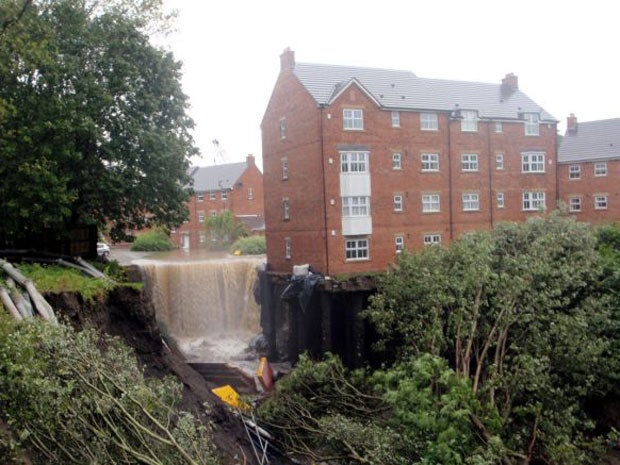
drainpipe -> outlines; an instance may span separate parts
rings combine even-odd
[[[490,131],[491,127],[491,120],[489,119],[487,123],[487,139],[488,157],[489,175],[488,173],[489,187],[489,215],[491,230],[494,226],[494,221],[493,208],[494,204],[493,191],[493,177],[494,165],[492,156]]]
[[[447,140],[448,156],[448,197],[449,219],[449,229],[450,241],[451,243],[454,237],[453,212],[452,197],[453,193],[452,178],[452,160],[451,137],[451,130],[453,118],[451,113],[448,113],[448,126],[447,130],[448,136]]]
[[[329,266],[329,232],[327,226],[327,210],[328,206],[326,188],[326,182],[325,178],[326,174],[325,170],[324,143],[324,138],[323,121],[325,104],[319,105],[320,111],[320,152],[321,158],[322,178],[323,200],[323,227],[324,237],[325,259],[325,263],[326,267],[325,272],[326,277],[330,275]]]

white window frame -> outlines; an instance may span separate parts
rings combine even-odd
[[[247,199],[249,200],[253,200],[254,198],[254,191],[252,187],[248,187],[247,195]]]
[[[343,111],[343,129],[353,131],[360,131],[364,130],[363,109],[359,109],[345,108]]]
[[[402,154],[399,152],[396,152],[392,153],[392,169],[395,170],[401,170],[402,168]]]
[[[546,156],[545,152],[521,152],[522,162],[522,173],[545,173],[545,160]]]
[[[462,153],[461,156],[461,170],[464,172],[476,172],[479,170],[478,159],[478,154],[472,153]]]
[[[399,128],[400,126],[400,112],[398,111],[392,111],[391,114],[391,123],[393,128]]]
[[[502,133],[503,131],[503,125],[501,121],[496,121],[495,124],[495,133]]]
[[[569,197],[569,212],[581,212],[582,210],[582,198],[578,196],[572,196],[574,197]]]
[[[282,201],[282,215],[284,221],[286,221],[290,220],[290,202],[288,198],[284,198]]]
[[[608,172],[607,162],[598,162],[594,164],[594,169],[593,167],[595,177],[603,177],[607,176]]]
[[[402,252],[404,249],[404,235],[396,235],[394,239],[395,246],[395,250],[397,254]]]
[[[496,170],[504,170],[504,153],[499,152],[497,153],[496,154]]]
[[[606,194],[598,194],[594,195],[594,209],[597,210],[607,210],[608,208],[608,195]]]
[[[345,253],[345,257],[346,261],[357,261],[368,260],[370,259],[369,248],[369,241],[368,237],[360,237],[350,236],[344,238]]]
[[[206,243],[206,234],[204,231],[200,231],[199,233],[198,231],[198,239],[200,244],[202,244]]]
[[[209,191],[209,200],[212,201],[216,200],[216,191]]]
[[[421,168],[422,172],[439,172],[439,153],[421,153]]]
[[[199,202],[203,202],[204,200],[204,191],[200,191],[196,193],[198,203]]]
[[[522,193],[522,211],[537,211],[546,209],[545,191],[526,191]]]
[[[440,245],[441,243],[441,234],[435,233],[431,233],[433,234],[424,234],[423,239],[423,244],[426,246],[436,245]]]
[[[525,136],[540,136],[540,117],[538,113],[525,113],[524,116],[525,120],[524,124],[525,128]]]
[[[292,242],[290,237],[285,237],[284,239],[285,253],[285,259],[291,259],[292,257]]]
[[[441,203],[440,194],[422,194],[422,213],[435,213],[441,211]]]
[[[286,137],[286,120],[285,118],[281,118],[279,122],[279,127],[280,139],[285,139]]]
[[[498,209],[502,209],[505,208],[505,196],[503,192],[498,192],[496,195],[497,207]]]
[[[574,165],[569,165],[569,180],[576,180],[581,179],[581,165],[576,165],[572,164]]]
[[[288,180],[289,172],[288,159],[287,157],[283,157],[282,159],[281,157],[282,180]]]
[[[365,151],[348,151],[344,152],[340,152],[341,164],[341,173],[354,174],[364,174],[368,173],[368,168],[369,152]]]
[[[478,132],[478,112],[474,110],[461,110],[461,132]]]
[[[404,203],[402,194],[397,194],[393,196],[393,207],[395,212],[402,212]]]
[[[205,219],[205,215],[204,211],[198,211],[197,214],[198,218],[198,222],[200,223],[204,223]]]
[[[479,193],[473,193],[462,193],[462,207],[463,211],[480,211],[480,198]]]
[[[433,112],[421,112],[420,115],[420,129],[423,131],[438,131],[438,114]]]
[[[220,196],[222,201],[226,201],[228,198],[228,194],[226,190],[222,190],[221,192],[221,196]]]
[[[341,198],[342,208],[342,217],[366,217],[370,216],[370,197],[366,196],[347,196]]]

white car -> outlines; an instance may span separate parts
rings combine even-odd
[[[103,242],[98,242],[97,245],[97,254],[98,258],[105,260],[109,259],[110,249],[109,245]]]

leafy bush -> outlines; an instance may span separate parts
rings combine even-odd
[[[245,224],[237,220],[231,211],[227,210],[219,214],[209,217],[205,223],[205,227],[207,234],[211,239],[208,246],[211,250],[225,250],[234,242],[238,239],[249,235],[249,231]]]
[[[248,237],[245,237],[238,240],[230,247],[230,252],[233,253],[238,250],[243,255],[258,255],[266,253],[266,240],[264,236],[252,236]]]
[[[130,249],[133,251],[168,251],[176,247],[171,241],[167,233],[159,229],[154,229],[138,236],[132,244]]]
[[[171,378],[146,380],[129,350],[117,339],[105,337],[93,330],[77,332],[65,325],[54,326],[38,320],[15,322],[5,315],[0,316],[0,418],[8,427],[11,434],[0,434],[0,453],[3,457],[20,455],[15,451],[26,450],[33,464],[99,464],[215,465],[214,450],[208,430],[196,421],[192,415],[179,411],[182,386]]]

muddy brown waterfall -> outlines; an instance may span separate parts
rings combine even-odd
[[[184,352],[188,352],[195,358],[207,361],[225,359],[243,350],[252,336],[260,332],[259,322],[260,314],[259,307],[254,298],[253,291],[257,278],[257,271],[260,261],[256,259],[231,258],[205,261],[174,262],[144,261],[140,264],[144,272],[147,290],[151,297],[162,330],[177,341]]]

